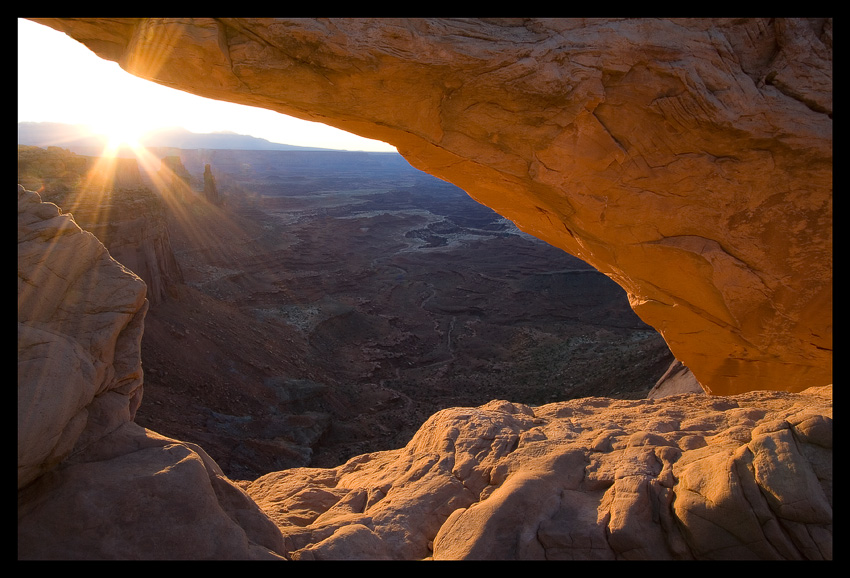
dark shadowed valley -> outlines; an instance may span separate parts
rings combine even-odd
[[[395,154],[218,150],[180,153],[188,172],[198,176],[207,162],[212,165],[225,206],[196,203],[169,214],[169,232],[185,281],[178,298],[164,301],[149,311],[142,348],[146,395],[136,421],[164,434],[200,443],[233,478],[245,478],[295,465],[331,466],[358,454],[400,446],[438,409],[504,399],[534,404],[585,396],[643,397],[673,359],[660,336],[635,316],[621,288],[582,262],[519,231],[512,224],[455,187],[416,170]]]
[[[93,126],[18,122],[18,559],[93,560],[831,560],[833,556],[833,18],[391,18],[31,18],[80,44],[111,67],[184,93],[228,102],[220,111],[157,100],[142,84],[114,94],[124,79],[100,80],[100,68],[78,70],[74,49],[20,26],[21,119],[91,114]],[[301,140],[280,113],[353,131],[405,155],[305,148],[232,132],[197,134],[178,127],[137,132],[169,123],[215,125]],[[265,108],[263,117],[229,105]]]
[[[584,396],[643,398],[673,360],[662,338],[633,313],[621,288],[585,263],[526,234],[458,188],[413,168],[398,154],[325,151],[154,149],[154,162],[121,160],[110,170],[100,160],[57,148],[25,147],[19,151],[19,177],[103,241],[114,258],[146,280],[149,303],[141,345],[145,393],[135,421],[161,434],[200,444],[234,480],[295,466],[335,466],[355,455],[403,446],[428,417],[441,408],[481,405],[496,398],[535,405]],[[204,172],[217,190],[215,203],[205,197]]]

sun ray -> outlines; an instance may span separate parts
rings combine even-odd
[[[93,132],[103,137],[105,141],[102,156],[109,157],[117,156],[123,151],[133,153],[142,148],[142,138],[149,129],[147,125],[124,114],[112,114],[107,120],[98,126],[92,127]]]

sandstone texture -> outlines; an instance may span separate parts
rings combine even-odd
[[[112,258],[95,236],[83,230],[54,204],[41,202],[39,195],[19,187],[18,192],[18,488],[22,487],[66,458],[76,445],[86,443],[132,418],[141,401],[142,373],[139,350],[147,304],[144,283]]]
[[[145,282],[112,258],[102,243],[52,203],[42,202],[38,194],[18,187],[18,559],[279,558],[282,536],[249,498],[229,482],[215,463],[199,448],[148,431],[132,422],[143,395],[140,344],[147,305]]]
[[[832,387],[823,387],[796,394],[784,392],[756,392],[721,398],[696,393],[653,400],[581,399],[535,407],[496,400],[478,408],[452,408],[436,413],[403,449],[362,455],[332,469],[297,468],[269,474],[246,486],[246,490],[280,527],[292,560],[359,559],[505,560],[832,559]]]
[[[61,204],[62,210],[71,212],[75,221],[83,228],[96,236],[108,249],[111,256],[142,279],[147,287],[147,300],[154,307],[176,293],[183,280],[182,272],[173,252],[162,200],[158,195],[147,189],[141,188],[132,191],[118,190],[96,195],[80,194],[68,204]],[[45,200],[52,200],[48,195]]]
[[[26,188],[39,191],[41,199],[59,206],[63,213],[70,213],[75,223],[95,236],[108,250],[112,257],[141,278],[147,287],[146,298],[153,307],[174,294],[183,282],[183,275],[173,252],[165,215],[166,209],[164,197],[153,192],[149,185],[150,175],[143,179],[138,160],[133,158],[90,157],[77,155],[57,147],[42,148],[19,146],[18,162],[19,182]]]
[[[654,399],[678,394],[704,392],[703,388],[693,375],[693,373],[678,360],[674,360],[649,392],[646,397],[650,399]]]
[[[810,388],[800,393],[765,391],[720,397],[698,393],[643,400],[586,398],[534,407],[502,401],[438,412],[400,449],[360,455],[335,468],[295,468],[268,474],[252,482],[232,483],[201,447],[159,435],[132,422],[142,394],[139,342],[146,305],[142,280],[113,260],[96,238],[35,193],[19,188],[18,559],[409,559],[832,559],[832,386]]]
[[[207,97],[263,107],[391,143],[415,166],[457,185],[528,232],[587,261],[624,287],[637,314],[664,335],[671,349],[709,393],[724,394],[764,389],[796,391],[832,382],[832,19],[353,19],[128,18],[122,19],[33,19],[64,32],[138,76]]]
[[[522,20],[38,19],[78,39],[138,75],[198,94],[278,110],[390,142],[414,165],[454,183],[541,239],[584,259],[626,288],[635,312],[658,329],[691,376],[676,366],[659,382],[706,390],[635,401],[593,397],[536,406],[500,401],[439,411],[402,448],[359,455],[336,467],[287,469],[244,482],[232,482],[201,447],[157,434],[133,422],[144,390],[139,348],[148,304],[145,282],[112,258],[105,246],[55,205],[18,186],[18,559],[430,559],[832,559],[832,19],[636,20]]]

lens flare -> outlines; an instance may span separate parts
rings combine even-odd
[[[92,131],[103,138],[105,142],[102,156],[111,157],[118,156],[123,152],[134,153],[143,148],[142,140],[149,127],[126,117],[114,117],[98,126],[92,126]]]

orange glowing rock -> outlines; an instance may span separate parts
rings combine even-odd
[[[672,350],[710,394],[727,394],[762,389],[795,391],[832,383],[832,19],[460,19],[198,19],[34,19],[66,33],[138,76],[203,96],[263,107],[391,143],[416,167],[457,185],[528,232],[587,261],[624,287],[637,314],[661,332]]]

